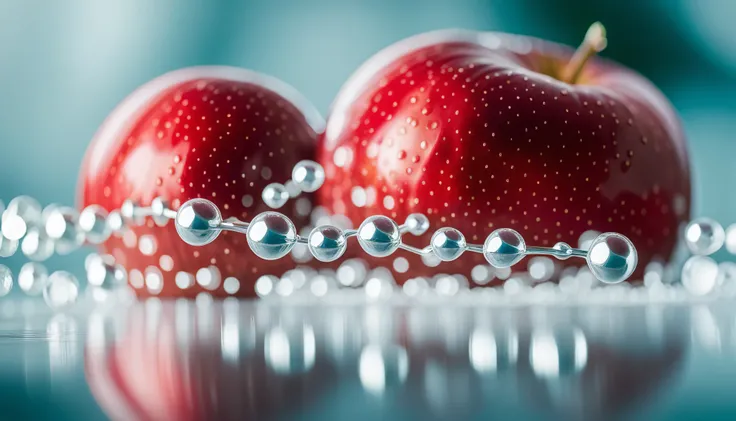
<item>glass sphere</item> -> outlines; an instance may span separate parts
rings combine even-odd
[[[405,224],[408,228],[408,232],[415,236],[419,236],[425,233],[429,228],[430,224],[428,218],[423,214],[418,213],[414,213],[409,215],[406,219]]]
[[[390,218],[383,216],[372,216],[363,221],[358,230],[357,235],[359,243],[364,250],[369,254],[376,257],[385,257],[392,254],[401,245],[401,237],[398,225]]]
[[[131,222],[136,225],[142,225],[145,218],[137,211],[140,207],[137,203],[132,200],[128,199],[123,202],[120,209],[120,213],[125,220]]]
[[[12,290],[13,282],[13,278],[11,270],[7,266],[0,264],[0,298],[6,295]]]
[[[723,246],[725,239],[725,232],[722,226],[715,220],[708,218],[697,218],[689,223],[685,230],[685,242],[693,254],[700,255],[709,255],[717,251]]]
[[[111,233],[111,230],[107,223],[107,219],[108,213],[100,205],[90,205],[81,212],[79,218],[79,226],[88,242],[94,244],[100,244],[106,241],[109,237]]]
[[[302,160],[296,164],[292,171],[292,180],[301,191],[306,192],[313,192],[319,189],[322,185],[325,179],[325,173],[323,167],[319,164],[310,160]]]
[[[276,209],[281,208],[287,202],[289,198],[289,194],[284,185],[277,183],[271,183],[265,187],[262,193],[262,198],[265,204],[271,208]]]
[[[127,283],[127,274],[124,268],[120,265],[109,262],[99,256],[98,258],[90,259],[90,263],[86,265],[86,272],[89,285],[106,289],[112,289],[123,286]]]
[[[19,242],[16,240],[11,240],[7,238],[0,234],[0,257],[4,257],[4,258],[13,256],[17,250]]]
[[[638,260],[638,255],[635,247],[631,241],[626,237],[620,234],[614,233],[603,233],[596,238],[592,243],[586,258],[589,268],[596,278],[605,283],[619,283],[625,280],[632,274],[636,267]]]
[[[39,263],[30,262],[23,265],[20,270],[18,276],[18,285],[22,291],[29,295],[34,296],[41,294],[48,283],[49,276],[46,267]]]
[[[504,268],[511,267],[522,259],[526,253],[526,245],[524,239],[517,231],[507,228],[502,228],[494,231],[489,235],[485,241],[483,248],[483,252],[486,259],[491,265],[497,268]]]
[[[266,260],[275,260],[283,257],[289,253],[295,244],[297,235],[295,226],[287,217],[279,213],[270,211],[261,213],[253,219],[248,227],[246,234],[248,244],[252,251],[259,257]]]
[[[150,207],[151,207],[152,218],[157,226],[164,226],[168,223],[169,219],[165,214],[169,207],[167,202],[161,197],[157,197],[152,200]]]
[[[718,264],[712,258],[705,256],[691,256],[685,263],[682,269],[681,277],[681,281],[685,289],[693,295],[701,296],[709,293],[715,289],[717,282],[719,271]]]
[[[311,231],[308,237],[308,248],[312,255],[318,260],[324,262],[328,262],[335,261],[343,255],[347,247],[347,242],[342,230],[336,227],[327,225],[323,225],[315,228]]]
[[[79,216],[75,209],[67,207],[57,207],[50,211],[45,223],[46,233],[50,239],[54,241],[56,252],[60,254],[67,254],[79,248],[84,243],[84,232],[80,229],[78,220]]]
[[[432,251],[437,257],[443,261],[451,261],[455,260],[461,256],[465,250],[467,245],[464,235],[457,229],[449,227],[445,227],[436,231],[432,236],[430,243]]]
[[[3,214],[2,218],[3,220],[7,217],[13,216],[17,216],[23,220],[28,226],[40,224],[41,220],[41,216],[42,208],[38,201],[31,197],[27,196],[18,196],[9,202]]]
[[[76,278],[71,273],[63,271],[56,271],[49,276],[47,284],[43,291],[44,299],[48,306],[54,309],[61,309],[67,307],[76,302],[79,291],[79,284]]]
[[[222,218],[219,210],[216,205],[208,200],[199,198],[187,201],[178,210],[175,220],[176,231],[185,243],[195,246],[203,246],[212,242],[218,237],[221,231],[218,227],[222,223]]]
[[[572,256],[572,250],[571,246],[566,243],[562,242],[558,242],[553,246],[553,250],[554,249],[563,253],[565,254],[561,255],[556,255],[555,257],[560,260],[566,260],[570,257]]]
[[[30,229],[22,241],[21,248],[24,255],[29,259],[35,261],[43,261],[51,257],[54,251],[54,243],[48,236],[45,231],[35,227]]]

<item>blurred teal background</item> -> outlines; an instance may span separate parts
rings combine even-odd
[[[376,51],[400,39],[423,31],[451,27],[524,33],[576,45],[591,22],[601,20],[609,30],[609,48],[604,54],[631,66],[652,79],[667,94],[681,114],[689,137],[695,180],[696,213],[713,216],[725,224],[735,222],[736,196],[728,191],[734,175],[736,118],[736,1],[728,0],[554,0],[457,0],[444,2],[406,0],[321,0],[317,1],[173,0],[1,0],[0,5],[0,198],[6,202],[18,194],[29,194],[44,203],[56,202],[71,204],[74,200],[78,169],[87,144],[106,115],[134,88],[167,71],[192,65],[221,64],[241,66],[276,76],[297,88],[326,115],[333,97],[352,71]],[[52,267],[78,270],[81,256],[51,261]]]

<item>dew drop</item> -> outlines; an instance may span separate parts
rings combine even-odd
[[[413,164],[414,163],[418,163],[420,161],[420,157],[419,155],[415,155],[412,159]]]
[[[168,170],[168,174],[170,175],[174,175],[175,171],[175,168],[173,167],[169,167]]]
[[[163,183],[163,179],[161,177],[157,177],[156,181],[156,185],[159,186],[161,186]]]
[[[181,162],[181,156],[179,155],[175,155],[173,161],[176,165],[177,164]]]
[[[406,151],[402,150],[398,152],[398,158],[399,160],[403,160],[407,155]]]
[[[420,148],[423,150],[427,148],[427,143],[426,141],[422,141],[420,144]]]
[[[438,127],[438,123],[435,121],[434,121],[430,123],[428,127],[433,130],[437,128]]]

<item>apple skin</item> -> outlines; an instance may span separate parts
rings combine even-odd
[[[677,115],[662,93],[641,75],[618,64],[595,57],[588,61],[576,85],[555,79],[574,52],[570,47],[528,37],[496,33],[448,30],[418,35],[386,48],[367,61],[344,86],[334,102],[318,152],[328,179],[319,194],[319,203],[335,214],[345,214],[356,226],[369,215],[386,214],[401,223],[408,214],[419,211],[430,217],[431,229],[419,239],[405,237],[406,244],[427,246],[433,231],[445,225],[459,229],[470,243],[481,244],[492,230],[503,227],[519,230],[529,245],[550,247],[561,240],[576,247],[579,236],[588,230],[622,233],[631,239],[639,251],[639,264],[634,280],[651,259],[669,260],[676,243],[679,226],[689,219],[691,194],[689,161],[684,135]],[[486,263],[480,254],[466,253],[455,261],[427,269],[419,257],[401,252],[411,263],[407,274],[393,272],[398,281],[444,272],[468,275],[475,265]],[[357,251],[375,265],[391,266],[389,259],[377,260]],[[564,265],[581,265],[584,261],[570,258]]]
[[[155,197],[164,197],[175,210],[188,199],[201,197],[213,201],[219,208],[224,218],[233,217],[248,220],[269,208],[261,201],[261,191],[270,182],[284,183],[290,179],[293,166],[302,159],[314,159],[317,137],[324,127],[323,117],[293,89],[276,79],[242,69],[226,67],[194,67],[171,72],[144,85],[133,93],[113,111],[96,134],[89,147],[82,166],[78,189],[79,209],[95,203],[110,211],[118,209],[127,198],[147,207]],[[193,296],[204,291],[217,296],[226,296],[221,284],[216,290],[204,290],[199,285],[183,290],[175,285],[175,276],[180,270],[195,275],[200,268],[216,266],[222,279],[232,276],[240,280],[239,296],[253,296],[253,282],[263,274],[279,275],[296,265],[290,258],[271,263],[256,257],[249,249],[244,235],[224,232],[215,242],[203,247],[190,247],[178,237],[173,222],[160,228],[149,219],[141,226],[131,226],[129,235],[113,236],[101,246],[101,251],[110,254],[134,276],[153,268],[161,267],[163,278],[162,296]],[[309,223],[309,212],[297,212],[297,200],[291,200],[279,211],[290,217],[299,228]],[[143,236],[153,236],[157,245],[155,253],[148,255],[141,252],[136,243]],[[135,290],[139,296],[151,295],[145,287]],[[304,200],[311,206],[312,195],[303,195]]]

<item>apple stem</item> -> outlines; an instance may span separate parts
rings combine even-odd
[[[591,57],[605,49],[607,45],[606,31],[604,26],[599,22],[595,22],[589,28],[586,33],[583,41],[563,70],[561,80],[568,83],[572,84],[576,83],[586,63]]]

